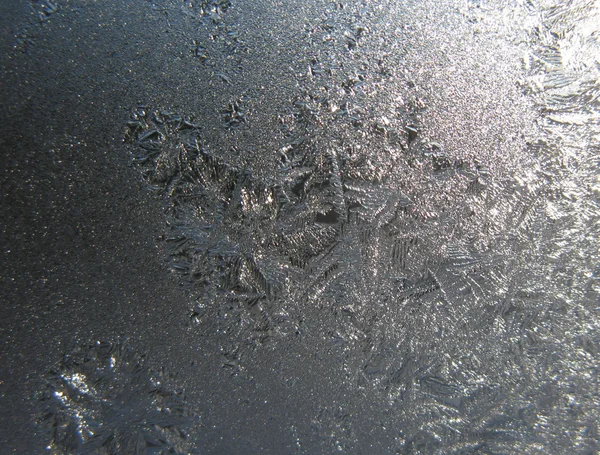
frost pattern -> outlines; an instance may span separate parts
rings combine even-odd
[[[192,297],[191,315],[203,332],[215,333],[238,346],[225,364],[238,366],[242,354],[281,337],[326,337],[343,357],[348,385],[381,394],[394,406],[394,422],[399,430],[398,453],[541,453],[550,451],[588,453],[598,450],[598,281],[598,75],[597,8],[593,2],[531,3],[523,6],[482,11],[477,2],[468,2],[463,14],[483,29],[505,34],[491,18],[508,17],[507,23],[527,26],[528,45],[522,45],[526,74],[520,86],[540,114],[537,132],[522,131],[516,119],[506,119],[507,129],[500,131],[492,118],[483,127],[501,142],[470,142],[464,130],[455,135],[467,144],[464,151],[457,147],[448,118],[439,118],[443,101],[416,89],[410,75],[396,73],[394,54],[363,52],[378,41],[356,11],[336,12],[305,32],[305,41],[320,51],[306,58],[306,74],[299,76],[295,95],[279,118],[282,139],[277,169],[265,178],[212,146],[203,127],[178,114],[140,106],[129,124],[129,146],[146,180],[163,197],[169,209],[169,267],[180,274]],[[315,418],[314,432],[333,450],[351,452],[353,421],[345,411],[325,408]],[[243,93],[244,106],[233,100],[221,113],[225,130],[239,135],[252,125],[252,93]],[[469,113],[455,122],[471,126]],[[426,108],[433,103],[438,111],[431,115]],[[436,125],[446,136],[435,138]],[[460,94],[466,106],[470,97]]]
[[[68,356],[47,375],[47,384],[42,400],[44,411],[41,422],[49,428],[52,434],[50,448],[53,453],[120,454],[140,454],[187,453],[191,446],[185,431],[193,422],[182,391],[171,390],[167,384],[172,380],[163,373],[156,373],[143,366],[143,359],[134,353],[126,343],[98,343],[88,349]]]

